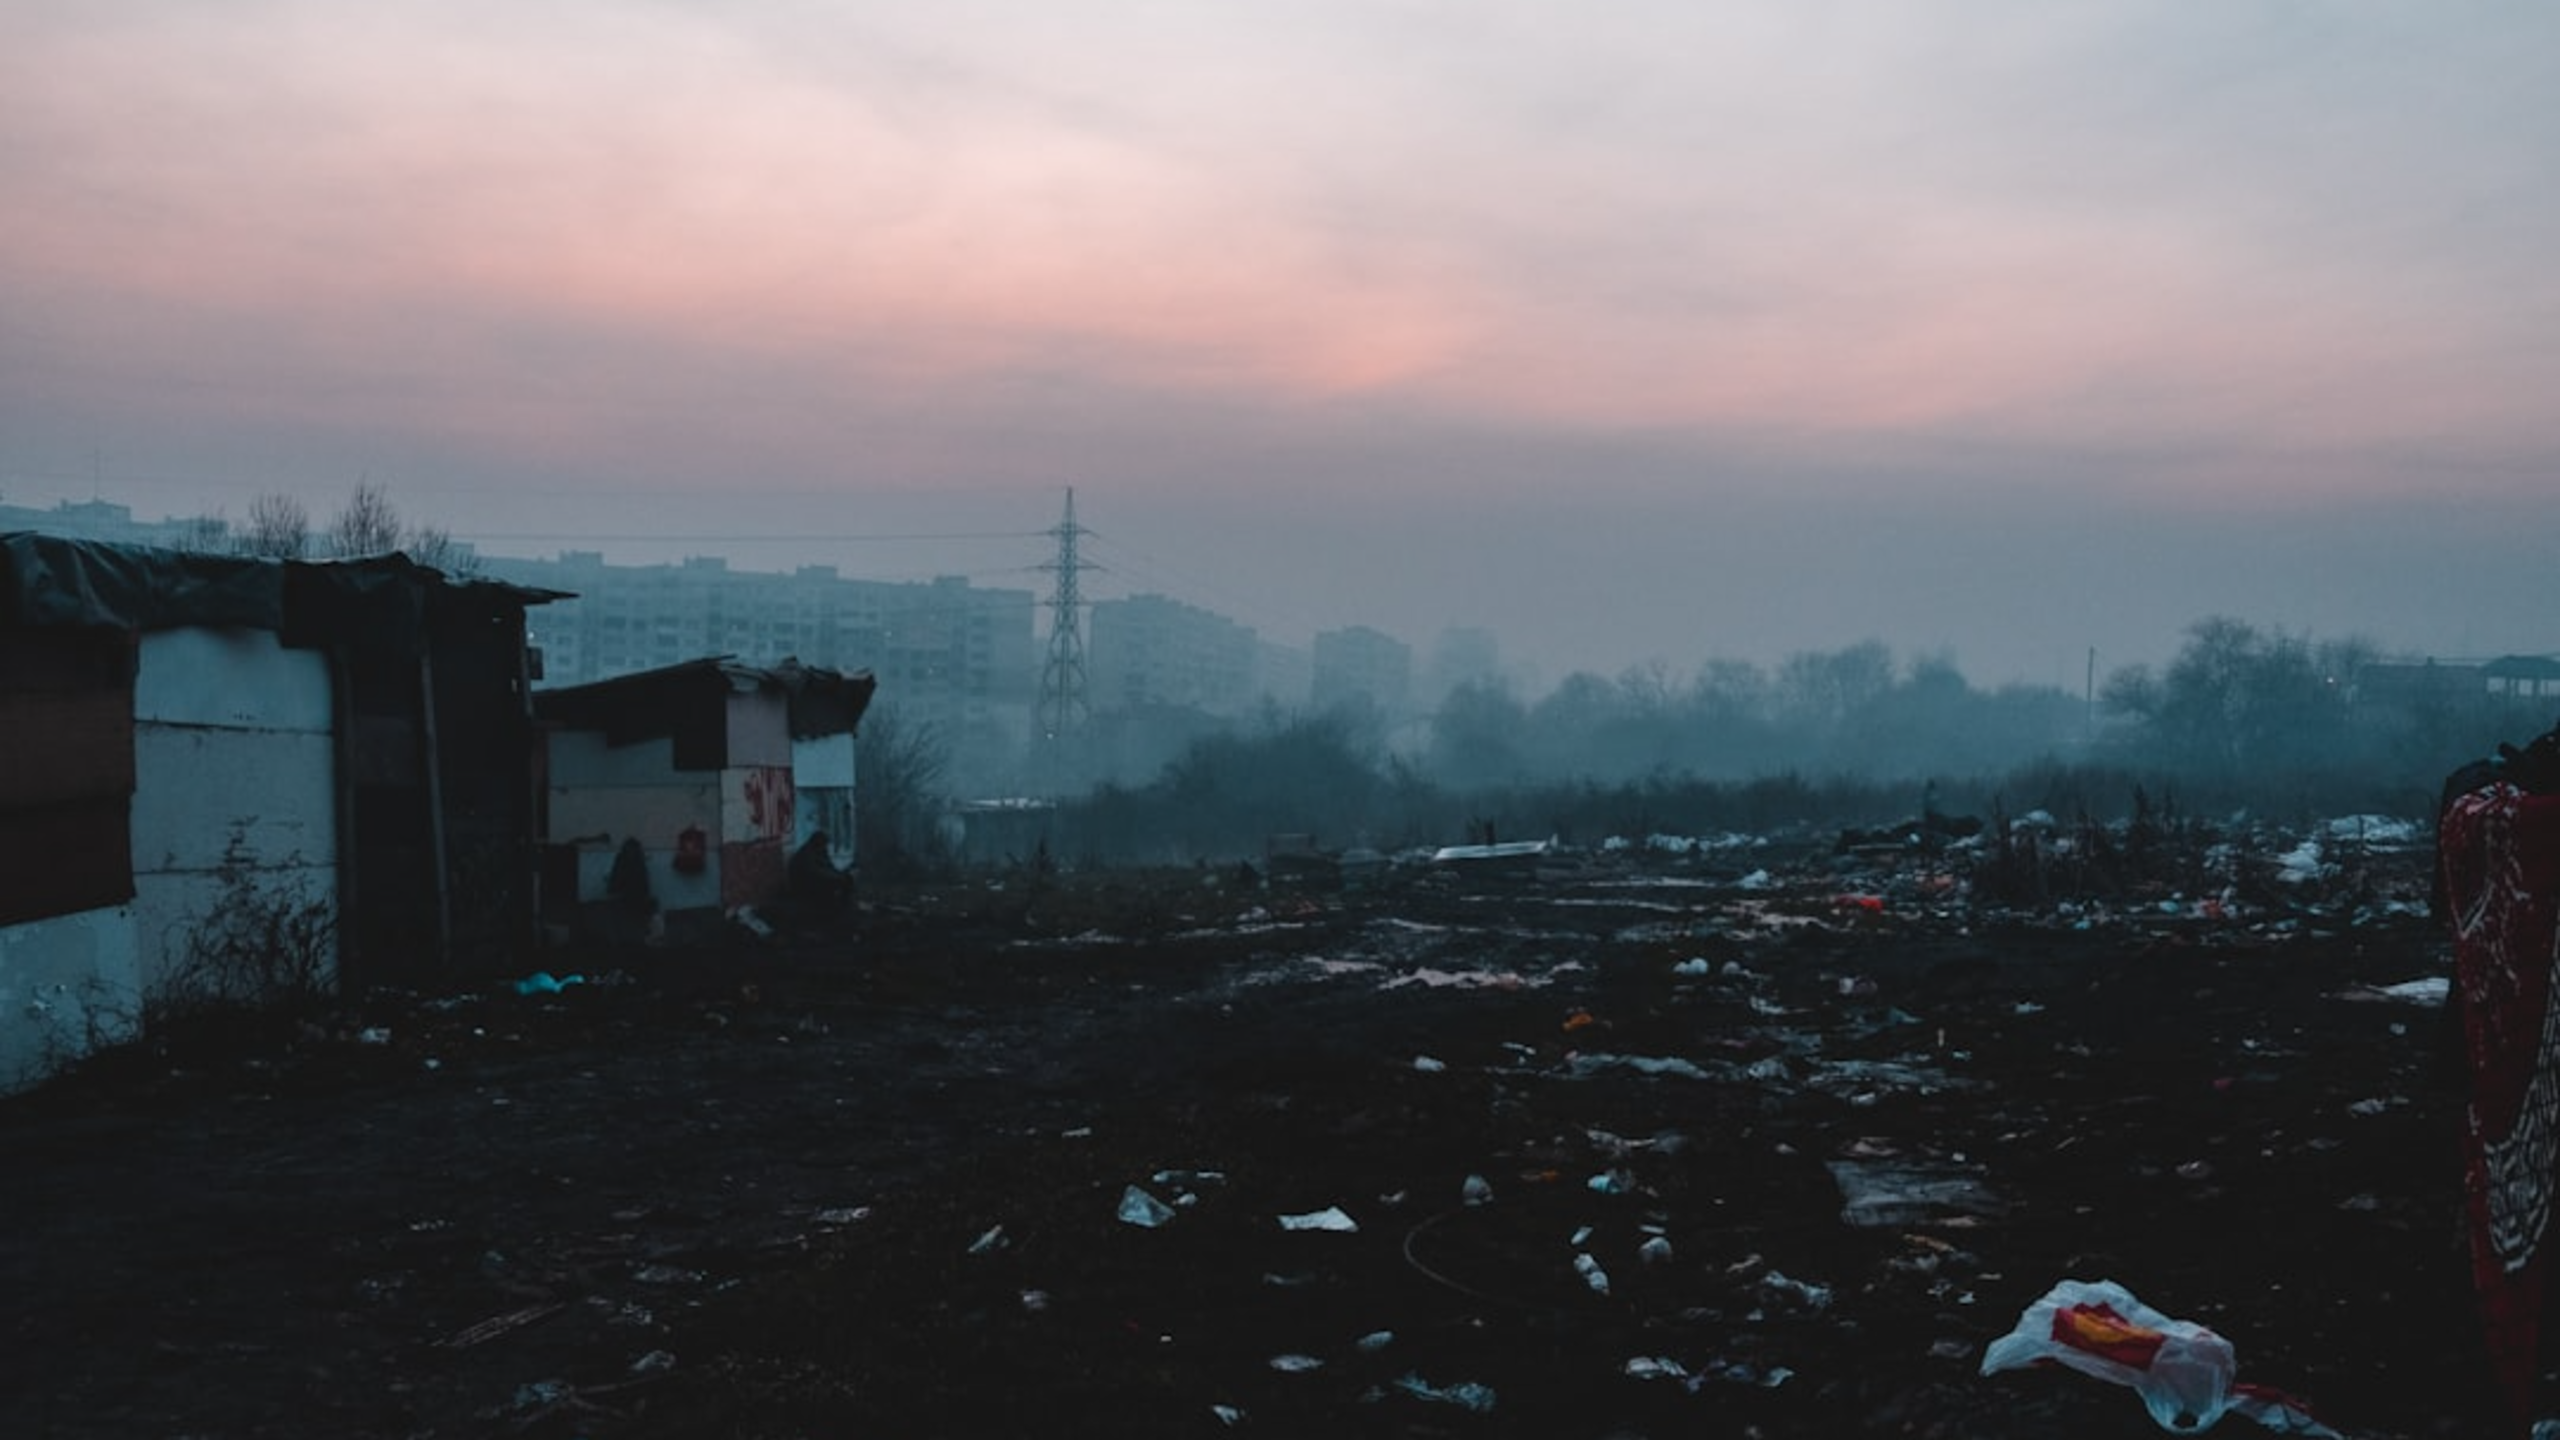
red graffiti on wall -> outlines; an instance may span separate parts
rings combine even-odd
[[[790,770],[782,767],[750,767],[742,780],[749,830],[758,838],[790,839],[794,829],[795,792]]]

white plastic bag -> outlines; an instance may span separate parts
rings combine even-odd
[[[2274,1390],[2235,1382],[2236,1358],[2231,1342],[2205,1326],[2172,1318],[2148,1307],[2115,1282],[2064,1280],[2023,1312],[2014,1330],[1988,1346],[1980,1370],[1984,1375],[2041,1362],[2058,1364],[2136,1390],[2156,1423],[2172,1433],[2195,1434],[2212,1427],[2226,1412],[2238,1412],[2279,1433],[2340,1437],[2338,1432],[2313,1419],[2299,1402]]]

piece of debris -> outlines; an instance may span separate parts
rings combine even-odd
[[[1988,1345],[1981,1364],[1982,1375],[2047,1361],[2136,1390],[2157,1425],[2173,1433],[2194,1434],[2210,1428],[2228,1411],[2242,1414],[2278,1432],[2344,1438],[2312,1417],[2298,1400],[2262,1387],[2235,1383],[2236,1355],[2230,1342],[2206,1326],[2172,1318],[2144,1304],[2116,1282],[2064,1280],[2026,1309],[2012,1332]]]
[[[1346,1233],[1356,1232],[1359,1228],[1355,1220],[1338,1206],[1330,1206],[1318,1211],[1280,1216],[1279,1221],[1283,1229],[1295,1231],[1322,1231]]]

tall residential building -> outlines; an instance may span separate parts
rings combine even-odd
[[[1451,627],[1443,630],[1433,645],[1420,699],[1426,709],[1436,708],[1451,693],[1464,685],[1490,683],[1500,677],[1499,645],[1492,631],[1479,627]]]
[[[1310,700],[1313,673],[1311,656],[1308,649],[1264,641],[1257,645],[1255,676],[1256,706],[1268,700],[1286,714],[1306,709]]]
[[[1409,708],[1412,674],[1411,651],[1403,642],[1364,625],[1318,633],[1314,638],[1311,704],[1316,711],[1326,711],[1362,696],[1372,703],[1389,720],[1400,719]]]
[[[1225,617],[1156,593],[1095,602],[1089,611],[1087,657],[1090,702],[1097,713],[1172,705],[1221,716],[1245,715],[1255,703],[1257,641],[1254,630]]]
[[[48,509],[0,504],[0,531],[27,530],[78,538],[179,550],[230,552],[236,539],[226,522],[214,516],[184,520],[136,521],[128,506],[100,500],[80,502],[65,500]]]
[[[932,727],[951,745],[955,770],[972,779],[992,777],[1014,764],[1026,744],[1036,667],[1032,591],[976,588],[960,576],[919,583],[847,579],[831,566],[810,566],[788,573],[737,571],[720,558],[696,557],[677,564],[609,566],[596,551],[569,551],[552,560],[487,557],[484,569],[495,579],[572,593],[576,598],[544,607],[532,638],[542,655],[545,685],[579,684],[711,656],[732,656],[756,666],[793,658],[811,666],[871,672],[879,684],[877,713]]]

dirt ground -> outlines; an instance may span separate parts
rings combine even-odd
[[[560,991],[373,996],[335,1016],[114,1055],[0,1110],[0,1435],[34,1437],[1352,1435],[2105,1437],[2160,1434],[2131,1391],[2057,1369],[1978,1373],[1985,1346],[2060,1279],[2109,1280],[2233,1340],[2241,1379],[2282,1387],[2350,1436],[2494,1434],[2455,1221],[2454,1092],[2436,1006],[2375,993],[2447,970],[2416,854],[2362,856],[2351,876],[2208,902],[2149,889],[2094,906],[1980,904],[1957,865],[1805,851],[1612,855],[1559,872],[1413,865],[1359,890],[1273,888],[1218,873],[1076,878],[867,893],[854,915],[711,945],[562,958]],[[1284,1224],[1338,1210],[1349,1230]]]

